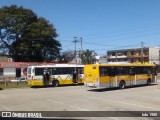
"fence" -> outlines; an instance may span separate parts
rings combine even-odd
[[[21,85],[27,85],[27,81],[18,81],[17,82],[15,77],[14,77],[1,77],[0,80],[0,85],[7,86],[18,85],[16,86]],[[14,80],[15,80],[15,81],[11,81]]]

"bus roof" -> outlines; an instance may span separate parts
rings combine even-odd
[[[138,63],[134,63],[122,64],[121,63],[117,64],[109,64],[105,63],[107,64],[90,64],[91,66],[151,66],[155,67],[157,65],[153,64],[144,64],[140,63],[142,64]],[[89,64],[88,64],[88,65],[89,65]]]
[[[27,67],[39,67],[43,68],[48,67],[84,67],[84,65],[74,64],[54,64],[50,65],[32,65]]]

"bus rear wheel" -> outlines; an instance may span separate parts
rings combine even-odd
[[[125,81],[120,81],[119,86],[120,89],[124,89],[125,87]]]
[[[59,81],[57,80],[53,80],[52,83],[53,88],[54,87],[58,87],[59,85]]]

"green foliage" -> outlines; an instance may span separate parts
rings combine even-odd
[[[0,42],[1,46],[5,46],[5,48],[9,50],[9,54],[14,60],[15,61],[32,61],[34,62],[51,61],[59,56],[59,52],[61,48],[61,44],[55,39],[57,36],[56,30],[53,25],[49,23],[46,19],[41,17],[39,19],[37,16],[33,11],[29,9],[25,9],[22,7],[17,7],[16,5],[12,5],[12,6],[0,8]]]
[[[84,64],[91,64],[95,63],[96,60],[95,59],[94,54],[93,56],[94,51],[92,50],[87,49],[86,51],[83,51],[81,57],[83,65]]]
[[[88,50],[85,50],[81,52],[82,51],[77,52],[82,61],[82,64],[91,64],[96,62],[96,60],[94,54],[95,52],[92,50],[86,49]],[[69,51],[64,51],[61,56],[63,59],[62,63],[63,62],[72,62],[75,57],[74,51],[68,50]]]
[[[61,61],[64,62],[73,62],[71,61],[75,58],[74,51],[70,50],[68,50],[63,52],[62,51],[61,59],[62,57]]]

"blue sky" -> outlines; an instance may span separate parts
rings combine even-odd
[[[142,42],[144,42],[144,47],[153,46],[160,46],[160,0],[0,0],[0,7],[4,6],[8,6],[12,4],[16,4],[16,5],[31,9],[39,16],[43,17],[50,21],[54,26],[57,30],[58,35],[57,39],[61,42],[63,51],[68,50],[74,50],[73,37],[83,38],[83,49],[89,49],[94,50],[100,55],[104,55],[107,50],[124,49],[129,48],[140,47]],[[80,49],[80,43],[77,43],[77,49]]]

